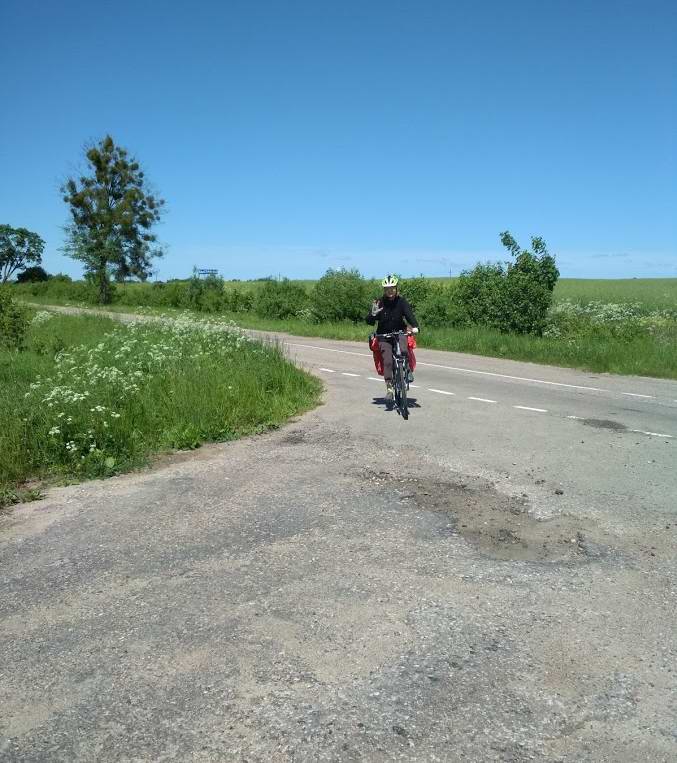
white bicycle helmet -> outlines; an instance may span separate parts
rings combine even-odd
[[[399,282],[398,277],[389,273],[382,281],[382,287],[384,288],[397,287]]]

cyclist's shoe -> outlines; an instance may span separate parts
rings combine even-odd
[[[414,381],[414,375],[411,369],[408,369],[407,374],[407,383],[411,385]]]
[[[393,401],[394,397],[394,389],[392,384],[387,382],[386,387],[386,400],[389,402]]]

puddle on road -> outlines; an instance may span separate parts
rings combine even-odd
[[[611,430],[619,432],[627,431],[627,426],[618,422],[611,420],[609,420],[590,418],[580,420],[583,425],[590,426],[595,428]]]
[[[364,475],[372,484],[383,484],[391,491],[395,489],[399,495],[399,501],[426,511],[447,514],[445,525],[439,529],[440,536],[460,536],[482,553],[499,560],[551,562],[584,561],[606,556],[606,546],[600,542],[601,533],[593,524],[579,518],[565,515],[546,520],[536,519],[529,511],[530,505],[527,497],[512,497],[499,493],[490,483],[457,481],[448,482],[414,478],[401,478],[382,472]]]

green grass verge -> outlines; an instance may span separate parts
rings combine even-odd
[[[629,341],[604,337],[581,337],[574,340],[523,335],[506,334],[484,327],[475,326],[462,328],[439,328],[423,329],[416,341],[420,347],[509,359],[625,375],[637,375],[677,379],[677,326],[672,335],[660,337],[642,336]],[[299,320],[268,320],[249,315],[235,314],[228,317],[246,328],[283,332],[303,336],[310,336],[366,342],[371,327],[366,325],[342,323],[309,324]]]
[[[34,481],[46,480],[73,481],[112,475],[144,465],[154,453],[176,449],[194,448],[206,441],[225,441],[272,428],[319,403],[321,382],[287,362],[280,348],[247,339],[238,330],[203,320],[183,320],[160,323],[126,325],[98,316],[55,316],[47,319],[38,314],[31,326],[25,352],[0,351],[0,506],[37,495]]]

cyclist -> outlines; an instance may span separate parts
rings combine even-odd
[[[418,323],[407,300],[398,294],[398,277],[389,274],[382,280],[383,298],[373,301],[370,313],[366,316],[366,322],[371,325],[377,324],[377,333],[382,334],[398,331],[409,331],[408,325],[413,330],[409,333],[418,333]],[[386,398],[392,401],[394,394],[393,383],[393,359],[392,346],[389,341],[379,340],[379,345],[383,359],[384,378],[386,386]],[[400,348],[403,353],[408,353],[407,336],[403,334],[399,336]],[[410,370],[408,382],[414,381]]]

